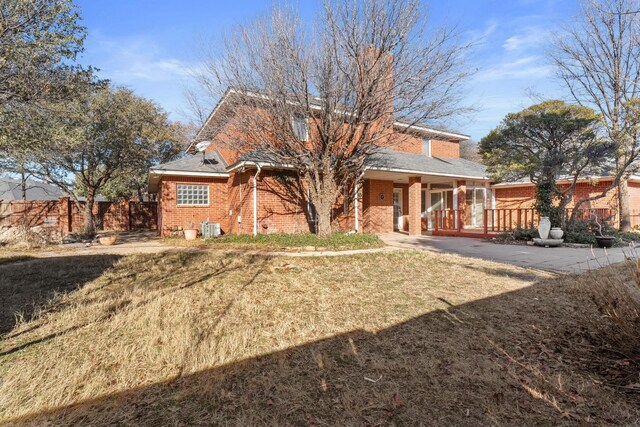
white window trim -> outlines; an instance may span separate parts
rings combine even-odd
[[[206,207],[210,206],[211,201],[210,186],[207,184],[180,183],[179,183],[176,183],[176,207]],[[206,204],[182,203],[179,202],[178,193],[178,186],[193,186],[206,187],[207,200]]]

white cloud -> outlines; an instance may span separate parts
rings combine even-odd
[[[520,50],[531,47],[539,47],[548,32],[545,32],[541,27],[529,27],[506,39],[502,46],[505,50],[510,52]]]
[[[99,38],[91,48],[87,50],[92,52],[91,64],[101,69],[101,74],[121,84],[130,84],[137,81],[158,82],[182,80],[190,75],[192,64],[175,57],[165,55],[155,42],[141,37],[133,37],[119,40]]]
[[[548,64],[542,56],[535,55],[523,57],[512,61],[507,61],[490,66],[477,74],[475,80],[482,82],[507,79],[536,79],[545,78],[551,75],[552,71],[552,67]]]

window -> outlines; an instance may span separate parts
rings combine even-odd
[[[432,157],[431,150],[431,140],[426,138],[424,138],[422,142],[422,153],[427,156],[430,157]]]
[[[293,116],[292,125],[294,134],[299,140],[304,141],[308,141],[308,123],[306,118],[303,115],[297,114]]]
[[[177,205],[194,205],[205,206],[209,205],[209,185],[195,185],[177,184]]]

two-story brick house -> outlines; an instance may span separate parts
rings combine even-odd
[[[368,159],[357,193],[340,199],[334,208],[333,221],[340,230],[380,233],[404,230],[416,236],[424,231],[450,235],[485,235],[489,232],[507,231],[517,226],[535,226],[534,211],[535,187],[528,181],[492,184],[483,165],[460,158],[460,143],[469,138],[464,134],[431,126],[408,124],[395,120],[390,136],[402,142],[383,149]],[[151,168],[149,176],[149,193],[158,193],[158,220],[162,236],[167,236],[186,227],[196,226],[204,220],[220,223],[223,233],[255,234],[279,232],[290,233],[315,231],[314,210],[307,198],[288,192],[285,181],[295,176],[294,170],[273,162],[256,152],[241,154],[228,139],[235,134],[215,125],[224,108],[226,102],[224,96],[196,137],[196,143],[206,136],[212,143],[204,153],[193,154],[189,157]],[[584,178],[577,184],[574,200],[597,195],[612,182],[611,176]],[[605,196],[584,206],[617,223],[617,196],[614,189]],[[640,176],[631,176],[628,181],[633,213],[631,225],[640,226]]]
[[[494,200],[483,165],[460,158],[460,142],[469,138],[465,135],[436,127],[412,125],[397,121],[393,125],[393,132],[402,135],[402,143],[384,149],[368,158],[359,191],[353,196],[341,199],[334,209],[334,222],[341,230],[380,233],[403,229],[412,235],[435,227],[434,221],[457,221],[471,228],[481,225],[483,208],[491,207]],[[255,153],[241,154],[224,141],[228,134],[210,137],[212,142],[205,152],[152,168],[149,175],[149,192],[158,194],[160,230],[164,236],[192,224],[196,226],[202,221],[219,222],[224,233],[269,233],[276,232],[293,233],[314,231],[313,208],[307,200],[289,196],[282,179],[294,172]],[[215,122],[217,112],[224,108],[224,98],[211,115],[195,141]],[[460,218],[437,218],[432,212],[448,210]]]

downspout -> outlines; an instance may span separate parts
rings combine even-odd
[[[358,184],[361,180],[363,177],[365,172],[363,171],[358,178],[355,183],[354,188],[354,217],[355,229],[356,233],[359,232],[359,213],[358,192]]]
[[[257,171],[253,178],[253,235],[257,237],[258,231],[257,210],[257,179],[261,171],[261,167],[260,164],[257,164]]]

